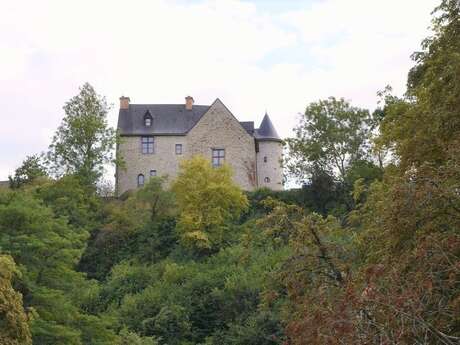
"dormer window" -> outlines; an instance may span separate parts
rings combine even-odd
[[[144,116],[144,124],[146,127],[150,127],[152,126],[153,118],[148,110],[147,111]]]

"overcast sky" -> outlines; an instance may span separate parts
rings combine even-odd
[[[376,93],[390,83],[398,94],[404,91],[407,72],[411,65],[410,54],[420,48],[420,41],[429,34],[430,13],[440,0],[228,0],[180,1],[168,0],[94,1],[0,0],[2,15],[0,24],[0,180],[5,180],[27,155],[45,150],[63,115],[62,104],[78,92],[78,87],[88,81],[114,105],[109,118],[110,124],[115,127],[120,95],[130,96],[132,103],[183,103],[185,95],[193,95],[196,104],[209,104],[218,96],[241,121],[255,120],[257,127],[266,109],[282,137],[289,136],[298,116],[309,102],[330,96],[345,97],[355,105],[375,109],[377,100]]]

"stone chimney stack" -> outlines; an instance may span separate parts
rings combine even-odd
[[[128,97],[122,96],[118,99],[120,99],[120,109],[128,109],[129,107],[130,102],[130,98]]]
[[[186,110],[192,110],[194,102],[194,101],[193,97],[189,96],[188,96],[186,97],[185,98],[185,106]]]

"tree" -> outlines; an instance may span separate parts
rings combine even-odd
[[[20,276],[20,272],[17,268],[11,256],[5,255],[0,255],[0,344],[7,345],[31,345],[32,343],[28,322],[28,318],[24,310],[21,294],[13,289],[12,285],[12,281],[15,275]]]
[[[331,97],[326,100],[311,103],[305,110],[305,114],[301,116],[298,126],[294,129],[295,137],[286,139],[290,155],[287,167],[289,172],[302,182],[316,171],[323,171],[327,173],[338,173],[341,179],[345,178],[347,166],[353,162],[366,156],[366,151],[370,134],[369,124],[370,116],[369,111],[352,106],[342,98],[338,99]]]
[[[110,109],[105,98],[97,94],[94,89],[89,83],[85,83],[80,89],[79,94],[69,100],[64,107],[65,116],[62,122],[54,136],[52,143],[49,148],[48,159],[54,172],[59,175],[63,173],[76,174],[87,186],[94,186],[98,180],[102,175],[105,163],[112,162],[113,156],[112,152],[116,139],[115,131],[107,126],[107,114]]]
[[[143,188],[139,189],[125,200],[113,200],[104,205],[102,213],[104,217],[103,223],[97,230],[92,232],[91,237],[79,265],[80,269],[87,273],[90,277],[102,280],[110,271],[113,266],[122,260],[137,257],[143,260],[156,261],[162,258],[170,252],[177,241],[174,216],[176,212],[173,193],[163,189],[164,178],[153,177]]]
[[[413,58],[416,64],[410,71],[408,77],[408,90],[405,98],[398,99],[390,95],[386,96],[387,106],[387,111],[381,126],[382,137],[378,140],[384,145],[394,150],[403,171],[430,162],[434,164],[442,164],[449,156],[447,148],[457,145],[460,134],[460,118],[459,114],[460,104],[460,10],[457,0],[442,0],[440,5],[435,9],[432,27],[434,34],[422,42],[422,51],[414,53]]]
[[[27,184],[33,181],[37,178],[47,176],[47,172],[41,156],[37,155],[26,156],[26,159],[22,162],[21,166],[16,169],[14,176],[9,176],[10,187],[14,189],[15,188],[20,188],[22,185]]]
[[[159,218],[174,214],[174,196],[170,191],[166,191],[162,188],[166,181],[164,177],[152,177],[147,184],[136,193],[135,199],[145,207],[149,209],[151,221],[155,221]]]
[[[84,343],[101,344],[112,344],[116,337],[106,324],[96,316],[86,314],[81,307],[94,288],[94,282],[88,281],[83,273],[75,271],[75,267],[84,248],[88,233],[84,228],[79,228],[77,224],[70,224],[67,216],[56,215],[52,208],[45,205],[37,190],[42,187],[39,185],[34,188],[22,189],[0,193],[0,246],[4,252],[12,256],[20,269],[23,276],[18,284],[24,296],[25,307],[32,307],[36,312],[31,322],[31,328],[34,344],[59,344],[80,345]]]
[[[205,250],[214,249],[222,243],[224,233],[228,226],[228,222],[237,219],[248,206],[248,201],[246,197],[232,179],[232,173],[230,167],[226,165],[216,169],[212,167],[210,162],[203,157],[197,156],[181,163],[179,175],[173,184],[172,189],[175,193],[180,214],[178,223],[178,227],[182,234],[182,242],[196,249]]]

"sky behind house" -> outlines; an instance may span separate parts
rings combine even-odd
[[[330,96],[344,97],[354,105],[374,109],[377,103],[376,92],[390,84],[398,95],[404,92],[407,73],[412,64],[409,56],[420,47],[421,40],[429,34],[430,14],[439,1],[435,0],[244,0],[199,0],[67,1],[12,1],[0,0],[2,11],[0,29],[0,180],[5,180],[26,156],[46,150],[63,116],[62,105],[78,92],[78,87],[88,81],[114,105],[109,117],[110,124],[115,127],[120,95],[130,96],[132,103],[183,103],[185,95],[193,95],[196,104],[209,104],[219,97],[240,121],[254,121],[258,127],[266,109],[281,136],[289,137],[299,115],[309,102]]]

